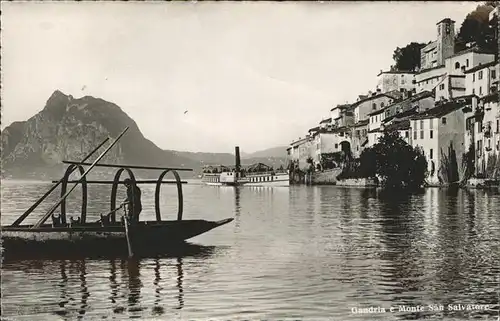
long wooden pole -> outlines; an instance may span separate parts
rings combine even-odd
[[[62,183],[63,179],[58,180],[60,181],[53,181],[54,185],[41,197],[24,213],[12,224],[12,226],[16,226],[26,219],[26,217],[30,215],[38,206],[42,201],[46,198]],[[105,144],[109,139],[109,137],[102,142],[83,159],[82,162],[84,162],[87,160]]]
[[[126,127],[122,132],[104,151],[91,165],[81,176],[77,183],[67,192],[63,195],[57,203],[53,206],[51,208],[32,228],[37,228],[46,221],[55,210],[67,197],[78,185],[83,179],[95,166],[107,153],[119,140],[126,132],[130,127]]]
[[[95,165],[98,167],[122,168],[136,169],[155,170],[164,170],[187,171],[193,171],[193,169],[189,168],[171,168],[167,167],[147,166],[134,165],[120,164],[108,164],[103,163]],[[70,161],[63,160],[62,163],[69,164],[82,165],[86,166],[87,165],[92,165],[89,163]]]
[[[103,181],[91,180],[87,180],[86,183],[89,184],[101,184],[110,185],[114,184],[114,181],[102,180]],[[136,180],[135,183],[138,184],[157,184],[158,180]],[[177,184],[177,182],[176,181],[172,181],[168,180],[170,181],[163,181],[160,183],[165,184]],[[70,180],[72,181],[68,181],[68,183],[75,183],[79,181],[77,180]],[[124,181],[118,181],[117,184],[123,184],[126,182]],[[181,181],[182,184],[188,184],[188,182],[186,181]],[[53,181],[54,184],[58,181]]]
[[[132,258],[133,256],[133,254],[130,239],[128,225],[128,220],[126,215],[124,215],[124,224],[126,237],[128,250],[129,258]]]

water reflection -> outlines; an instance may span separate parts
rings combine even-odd
[[[49,284],[54,283],[58,291],[46,291],[46,295],[50,295],[50,302],[58,307],[53,313],[62,317],[71,317],[77,319],[85,319],[91,308],[88,300],[93,297],[94,304],[110,304],[112,313],[117,314],[129,313],[131,317],[138,317],[143,316],[146,310],[147,302],[151,302],[151,315],[160,316],[166,314],[165,307],[170,304],[172,310],[180,310],[185,306],[184,279],[184,260],[191,257],[195,258],[206,259],[213,253],[214,248],[190,244],[192,255],[195,247],[199,251],[193,256],[163,258],[159,257],[152,259],[128,259],[112,258],[107,261],[87,259],[50,261],[44,260],[10,260],[5,262],[2,268],[6,271],[21,271],[37,279],[38,275]],[[27,311],[17,311],[25,315],[29,315],[39,309],[37,302],[33,302],[26,306]],[[146,288],[145,284],[151,281],[153,286]],[[107,276],[101,278],[101,274],[107,270]],[[174,305],[169,297],[176,299]],[[103,284],[101,280],[107,280],[107,285]],[[103,286],[109,290],[103,292]],[[175,278],[168,276],[174,274]],[[175,293],[171,292],[175,287]]]
[[[350,307],[387,306],[426,304],[498,304],[500,237],[500,199],[498,192],[434,189],[427,189],[425,194],[405,198],[397,195],[384,195],[373,189],[353,189],[328,186],[291,186],[287,189],[239,188],[217,188],[201,186],[190,187],[194,193],[186,193],[185,212],[191,218],[216,220],[235,215],[235,228],[228,225],[192,240],[201,243],[219,245],[214,248],[196,246],[164,256],[131,261],[118,257],[52,258],[48,260],[8,260],[3,263],[2,284],[3,313],[21,320],[52,319],[125,319],[129,318],[175,320],[286,319],[322,320],[329,317],[336,320],[398,320],[424,318],[447,321],[498,315],[498,305],[488,312],[441,312],[353,315]],[[12,209],[29,207],[25,200],[29,198],[23,184],[10,191],[11,198],[2,198],[2,211],[9,214]],[[103,201],[105,208],[110,207],[106,194]]]

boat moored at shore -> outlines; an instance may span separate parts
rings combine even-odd
[[[231,222],[233,217],[215,221],[201,220],[183,220],[183,201],[182,184],[187,183],[180,180],[179,171],[189,171],[193,169],[182,168],[160,167],[117,164],[106,164],[98,163],[127,131],[128,126],[101,155],[91,164],[84,162],[93,154],[109,139],[104,141],[81,162],[67,161],[62,162],[69,165],[62,179],[58,181],[27,210],[10,225],[1,227],[3,255],[8,256],[15,256],[21,253],[26,255],[52,252],[63,253],[94,253],[103,251],[107,254],[116,253],[128,253],[129,257],[134,256],[141,256],[147,253],[162,253],[189,239]],[[133,217],[126,210],[126,202],[116,207],[118,185],[127,182],[119,180],[123,171],[127,172],[129,179],[128,183],[135,191],[137,184],[155,184],[155,208],[156,220],[141,221],[139,217]],[[87,204],[88,200],[87,189],[87,184],[105,184],[112,185],[111,191],[110,212],[101,215],[99,221],[87,222]],[[175,184],[177,188],[178,203],[177,220],[162,220],[160,209],[160,189],[163,184]],[[60,185],[61,198],[34,224],[27,225],[21,223]],[[69,195],[79,184],[82,188],[82,204],[80,212],[76,219],[66,216],[66,199]],[[88,181],[85,176],[96,166],[118,169],[113,181]],[[131,169],[152,170],[160,170],[161,172],[157,181],[137,181]],[[80,173],[79,180],[69,181],[70,176],[77,169]],[[164,176],[170,172],[174,175],[176,181],[163,181]],[[68,183],[75,183],[70,190],[66,191]],[[119,210],[124,212],[123,216],[116,215]],[[136,202],[132,195],[132,205]],[[60,208],[59,215],[54,212]]]

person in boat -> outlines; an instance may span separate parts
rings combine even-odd
[[[142,210],[141,195],[141,191],[137,185],[132,184],[132,181],[128,178],[124,180],[124,184],[127,188],[127,198],[124,202],[124,204],[127,204],[128,214],[129,220],[134,223],[139,221],[139,216]]]

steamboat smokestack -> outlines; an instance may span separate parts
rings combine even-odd
[[[235,149],[235,168],[238,173],[240,170],[240,166],[241,164],[240,159],[240,155],[239,146],[236,146]]]

